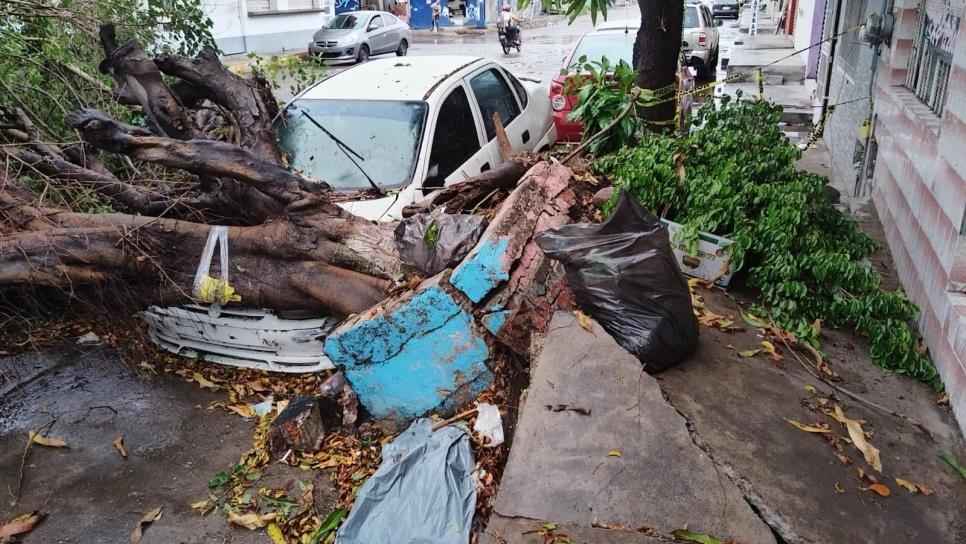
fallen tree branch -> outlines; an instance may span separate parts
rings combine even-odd
[[[631,92],[629,96],[629,102],[621,112],[611,122],[596,133],[582,142],[577,148],[561,160],[561,164],[566,165],[574,158],[579,155],[594,142],[600,138],[615,126],[635,108],[636,102],[641,92],[640,88],[635,87]]]
[[[437,207],[445,205],[448,213],[457,213],[471,208],[495,190],[510,190],[514,188],[529,168],[532,162],[530,158],[516,158],[507,161],[495,168],[461,182],[450,185],[433,192],[429,198],[405,207],[402,214],[405,218],[420,213],[427,213]]]

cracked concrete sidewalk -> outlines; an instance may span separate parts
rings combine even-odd
[[[830,364],[845,378],[841,385],[895,411],[915,416],[925,430],[839,394],[834,400],[846,406],[848,417],[865,420],[864,429],[872,432],[871,442],[881,450],[884,473],[878,474],[864,464],[861,453],[846,444],[844,451],[853,465],[842,464],[823,435],[803,432],[782,420],[787,417],[807,424],[824,420],[840,435],[848,436],[836,423],[802,405],[817,400],[804,386],[815,386],[817,396],[835,392],[815,378],[786,351],[780,364],[761,357],[741,358],[737,352],[756,345],[761,339],[753,328],[738,332],[702,327],[698,349],[678,366],[655,376],[642,373],[640,365],[595,323],[591,333],[581,328],[570,314],[557,313],[531,370],[531,385],[523,401],[510,457],[483,543],[539,543],[543,539],[535,532],[550,521],[572,542],[612,542],[645,543],[665,541],[674,530],[683,527],[744,543],[953,543],[966,541],[966,481],[936,457],[937,450],[950,451],[961,460],[966,458],[966,448],[949,411],[935,404],[935,394],[915,380],[881,371],[869,362],[863,339],[847,332],[827,331],[821,335]],[[736,302],[716,289],[702,293],[711,312],[737,315]],[[890,498],[875,496],[857,476],[859,466],[892,489]],[[930,486],[935,495],[912,494],[896,484],[895,477]],[[566,404],[591,410],[590,416],[548,410],[545,404]],[[652,529],[648,535],[635,530],[642,526]],[[620,458],[608,455],[618,449]]]

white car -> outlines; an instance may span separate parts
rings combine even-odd
[[[291,167],[312,178],[327,182],[337,193],[362,193],[339,204],[353,214],[372,220],[400,220],[403,207],[426,198],[433,190],[465,180],[504,162],[496,140],[492,115],[498,111],[514,151],[547,149],[557,140],[549,98],[537,84],[517,79],[498,63],[480,58],[460,56],[424,56],[375,60],[349,68],[307,89],[286,106],[276,127],[281,145],[290,155]]]

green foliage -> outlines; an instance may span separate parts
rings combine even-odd
[[[573,23],[576,18],[584,12],[589,10],[593,22],[596,24],[598,15],[601,15],[606,21],[608,8],[614,5],[614,0],[540,0],[542,5],[549,11],[559,8],[562,4],[566,6],[566,14],[568,17],[568,23]],[[517,4],[519,10],[526,9],[534,0],[520,0]]]
[[[0,2],[0,105],[18,107],[24,110],[47,142],[65,145],[76,143],[77,135],[63,122],[67,112],[79,107],[96,108],[126,123],[143,126],[145,117],[115,102],[112,92],[115,83],[111,77],[100,73],[99,64],[105,56],[98,35],[99,25],[107,20],[115,23],[119,43],[136,38],[148,52],[168,51],[189,55],[195,54],[205,45],[215,45],[210,31],[212,25],[196,0],[168,0],[162,3],[133,0],[19,0],[15,2]],[[42,197],[78,210],[93,213],[112,210],[105,199],[84,188],[47,185],[46,179],[24,167],[17,176],[33,186]],[[107,158],[104,165],[126,182],[134,178],[163,179],[165,175],[162,169]]]
[[[694,130],[685,135],[644,133],[639,144],[597,161],[596,168],[613,173],[616,188],[629,191],[651,210],[667,210],[669,218],[684,225],[677,236],[694,250],[701,230],[734,239],[729,255],[736,266],[747,269],[749,285],[760,290],[766,311],[780,326],[795,333],[800,340],[819,345],[810,324],[818,318],[829,327],[852,326],[869,337],[871,359],[883,368],[917,377],[938,390],[943,386],[935,368],[919,348],[921,343],[909,324],[918,310],[901,292],[882,290],[880,277],[865,258],[876,248],[874,242],[859,230],[855,222],[838,211],[828,200],[825,177],[796,170],[795,164],[802,152],[790,143],[779,128],[781,108],[765,101],[731,100],[726,95],[717,107],[712,100],[697,113]]]
[[[319,57],[303,59],[296,55],[262,57],[251,51],[247,56],[251,61],[250,66],[253,74],[266,80],[269,84],[273,91],[281,88],[284,82],[289,82],[288,90],[290,94],[295,95],[322,79],[326,72],[324,61]]]
[[[605,56],[601,61],[588,61],[585,55],[571,66],[571,77],[568,77],[565,94],[576,94],[577,104],[568,119],[572,121],[580,121],[585,127],[584,138],[589,138],[607,126],[630,105],[631,93],[635,83],[636,73],[630,65],[623,61],[613,66]],[[622,117],[615,126],[589,145],[589,151],[594,155],[614,151],[626,145],[634,139],[643,128],[643,123],[636,115],[630,114]],[[644,105],[646,101],[638,98],[638,105]]]

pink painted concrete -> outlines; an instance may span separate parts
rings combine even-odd
[[[966,236],[959,235],[966,203],[966,25],[961,25],[957,39],[944,114],[941,118],[932,113],[912,93],[903,87],[916,19],[914,2],[898,2],[896,36],[891,47],[883,51],[875,92],[876,136],[879,148],[873,197],[905,291],[920,308],[919,328],[930,349],[930,354],[942,376],[961,427],[966,431],[966,297],[949,290],[950,281],[966,282]]]

